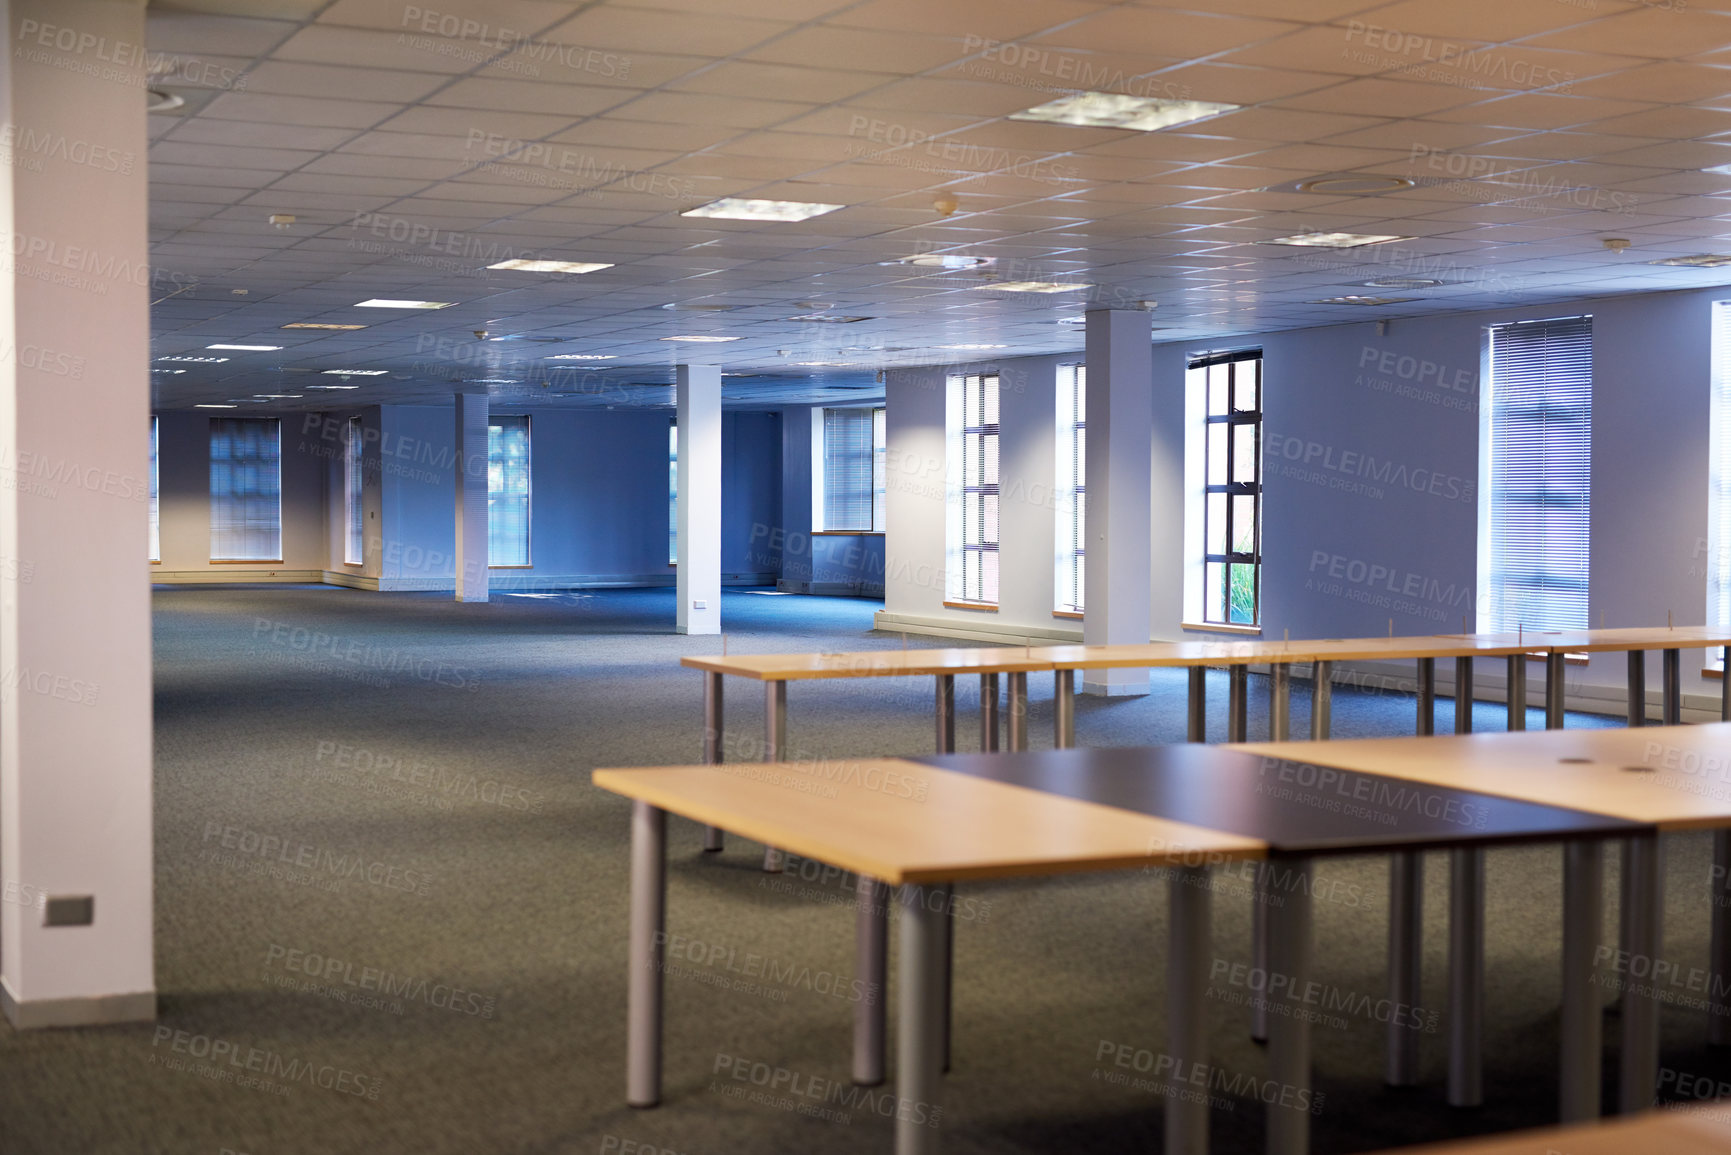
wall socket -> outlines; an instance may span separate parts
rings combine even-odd
[[[707,602],[704,600],[694,600],[692,604],[694,610],[703,610],[707,609]]]
[[[94,912],[94,896],[48,896],[45,906],[44,927],[73,926],[88,926],[93,924]]]

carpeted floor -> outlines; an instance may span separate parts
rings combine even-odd
[[[332,588],[163,588],[156,594],[156,905],[160,1018],[157,1026],[0,1034],[0,1153],[434,1153],[671,1152],[712,1155],[890,1151],[893,1089],[836,1103],[822,1088],[848,1076],[852,894],[811,863],[764,877],[758,847],[733,840],[723,856],[702,856],[693,825],[673,820],[668,930],[687,939],[668,979],[666,1099],[658,1111],[623,1106],[627,803],[588,785],[592,767],[697,761],[702,720],[698,675],[678,668],[679,655],[720,650],[719,639],[674,636],[671,590],[565,594],[457,606],[445,595],[377,595]],[[942,1122],[947,1152],[1139,1152],[1159,1149],[1161,1098],[1137,1083],[1163,1044],[1165,887],[1147,875],[1121,874],[960,890],[954,1057]],[[1336,988],[1341,1012],[1316,1028],[1316,1152],[1357,1151],[1550,1122],[1555,1107],[1561,855],[1553,847],[1490,854],[1486,1106],[1465,1112],[1444,1105],[1446,861],[1427,861],[1424,1086],[1394,1091],[1381,1084],[1386,871],[1380,860],[1325,860],[1318,868],[1316,975]],[[931,745],[930,680],[795,684],[790,695],[789,747],[797,754],[925,753]],[[1216,893],[1212,1048],[1225,1082],[1212,1132],[1218,1153],[1261,1148],[1260,1049],[1248,1040],[1229,965],[1248,958],[1248,882],[1228,875]],[[722,600],[732,652],[899,647],[901,638],[870,633],[872,603],[730,592]],[[1143,744],[1183,737],[1183,674],[1156,673],[1150,698],[1079,701],[1078,733],[1087,744]],[[1665,955],[1686,969],[1706,963],[1708,848],[1701,836],[1671,838]],[[1706,1048],[1703,1014],[1678,1004],[1663,1015],[1667,1078],[1731,1079],[1731,1062]],[[1412,697],[1339,687],[1333,705],[1336,736],[1410,733]],[[759,739],[760,699],[731,683],[729,741],[746,751]],[[759,1062],[787,1071],[782,1092],[753,1102],[729,1075]],[[1032,679],[1034,744],[1050,742],[1050,679]],[[963,749],[973,746],[973,685],[957,680]],[[1266,694],[1253,685],[1251,735],[1260,735]],[[1220,737],[1225,676],[1209,684]],[[1478,727],[1500,729],[1503,708],[1484,704]],[[1438,732],[1451,728],[1450,703],[1438,702]],[[1308,725],[1300,686],[1292,729]],[[1570,726],[1615,724],[1571,714]]]

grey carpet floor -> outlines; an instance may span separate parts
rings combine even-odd
[[[889,1151],[893,1089],[839,1101],[825,1089],[848,1076],[852,894],[813,863],[762,876],[757,846],[733,840],[721,856],[700,854],[696,826],[672,822],[668,930],[684,940],[668,980],[666,1102],[653,1112],[623,1106],[627,803],[588,784],[592,767],[696,761],[702,721],[699,678],[676,663],[721,641],[673,635],[671,590],[514,597],[460,607],[446,596],[283,588],[163,588],[156,593],[156,900],[159,1024],[20,1034],[0,1024],[0,1153],[431,1153],[676,1152],[680,1155]],[[949,1152],[1157,1151],[1163,1115],[1147,1069],[1163,1043],[1165,886],[1143,873],[963,887],[957,935],[954,1062],[941,1124]],[[1543,847],[1490,854],[1486,1106],[1456,1111],[1444,1105],[1446,860],[1427,860],[1423,1086],[1393,1091],[1381,1083],[1386,870],[1379,859],[1329,859],[1318,866],[1316,970],[1340,1010],[1315,1029],[1318,1152],[1358,1151],[1550,1122],[1555,1108],[1561,855]],[[930,683],[922,680],[795,685],[788,740],[795,754],[919,753],[931,749]],[[1214,1114],[1215,1151],[1260,1151],[1262,1050],[1249,1040],[1231,965],[1248,959],[1248,883],[1228,874],[1216,893],[1212,1049],[1226,1089]],[[898,647],[902,639],[870,632],[871,603],[730,592],[722,600],[733,652]],[[1078,731],[1086,743],[1129,746],[1182,738],[1183,675],[1156,674],[1149,698],[1080,701]],[[1708,849],[1703,837],[1669,839],[1665,953],[1686,971],[1706,962]],[[1662,1019],[1667,1087],[1712,1087],[1731,1074],[1682,988]],[[1340,687],[1333,712],[1337,736],[1410,733],[1411,696]],[[759,739],[760,697],[730,684],[729,744],[744,753]],[[1050,680],[1033,679],[1034,744],[1050,744]],[[786,1072],[775,1095],[729,1077],[759,1063]],[[972,744],[973,687],[958,687],[964,749]],[[1479,728],[1501,728],[1501,706],[1480,706]],[[1261,685],[1253,686],[1251,734],[1263,726]],[[1210,681],[1218,732],[1226,684]],[[1294,732],[1306,727],[1304,693],[1295,694]],[[1572,727],[1615,723],[1571,714]]]

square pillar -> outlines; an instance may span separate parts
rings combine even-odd
[[[487,394],[455,394],[455,454],[457,467],[455,493],[455,579],[456,599],[460,602],[485,602],[489,600],[488,548],[489,478],[489,399]]]
[[[721,627],[721,455],[722,433],[720,371],[717,365],[679,365],[676,370],[677,475],[677,595],[676,632],[684,634],[719,634]]]
[[[1084,642],[1089,645],[1147,644],[1151,636],[1151,499],[1153,436],[1153,370],[1150,314],[1141,310],[1089,310],[1086,314],[1086,548]],[[1106,696],[1147,694],[1149,682],[1148,670],[1086,670],[1082,692]]]
[[[145,59],[143,0],[0,0],[0,120],[19,128],[15,163],[0,167],[0,227],[11,248],[0,275],[0,878],[0,1003],[12,1025],[25,1029],[154,1019],[151,605],[148,571],[149,306],[152,278],[147,243]],[[40,38],[45,27],[74,31],[85,52]],[[24,162],[23,131],[42,141],[66,142]],[[109,168],[77,163],[95,154],[117,159]]]

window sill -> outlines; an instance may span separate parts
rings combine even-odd
[[[991,603],[964,601],[954,601],[945,599],[942,603],[942,607],[980,612],[999,612],[999,605]]]
[[[162,564],[161,559],[150,559],[148,564],[154,565],[158,565]]]
[[[209,565],[284,565],[284,560],[280,559],[209,559]]]
[[[1054,610],[1051,615],[1055,618],[1074,620],[1083,620],[1085,616],[1081,612],[1058,610]]]
[[[1261,626],[1250,626],[1209,623],[1181,622],[1180,629],[1188,631],[1203,631],[1255,636],[1260,636],[1263,632]]]
[[[1723,679],[1725,676],[1723,669],[1705,668],[1702,671],[1702,677],[1710,679]]]
[[[534,569],[533,563],[522,565],[490,565],[486,568],[490,570],[519,570]]]
[[[815,537],[824,536],[874,536],[881,537],[885,535],[885,531],[853,530],[825,530],[821,531],[813,530],[809,536]]]

